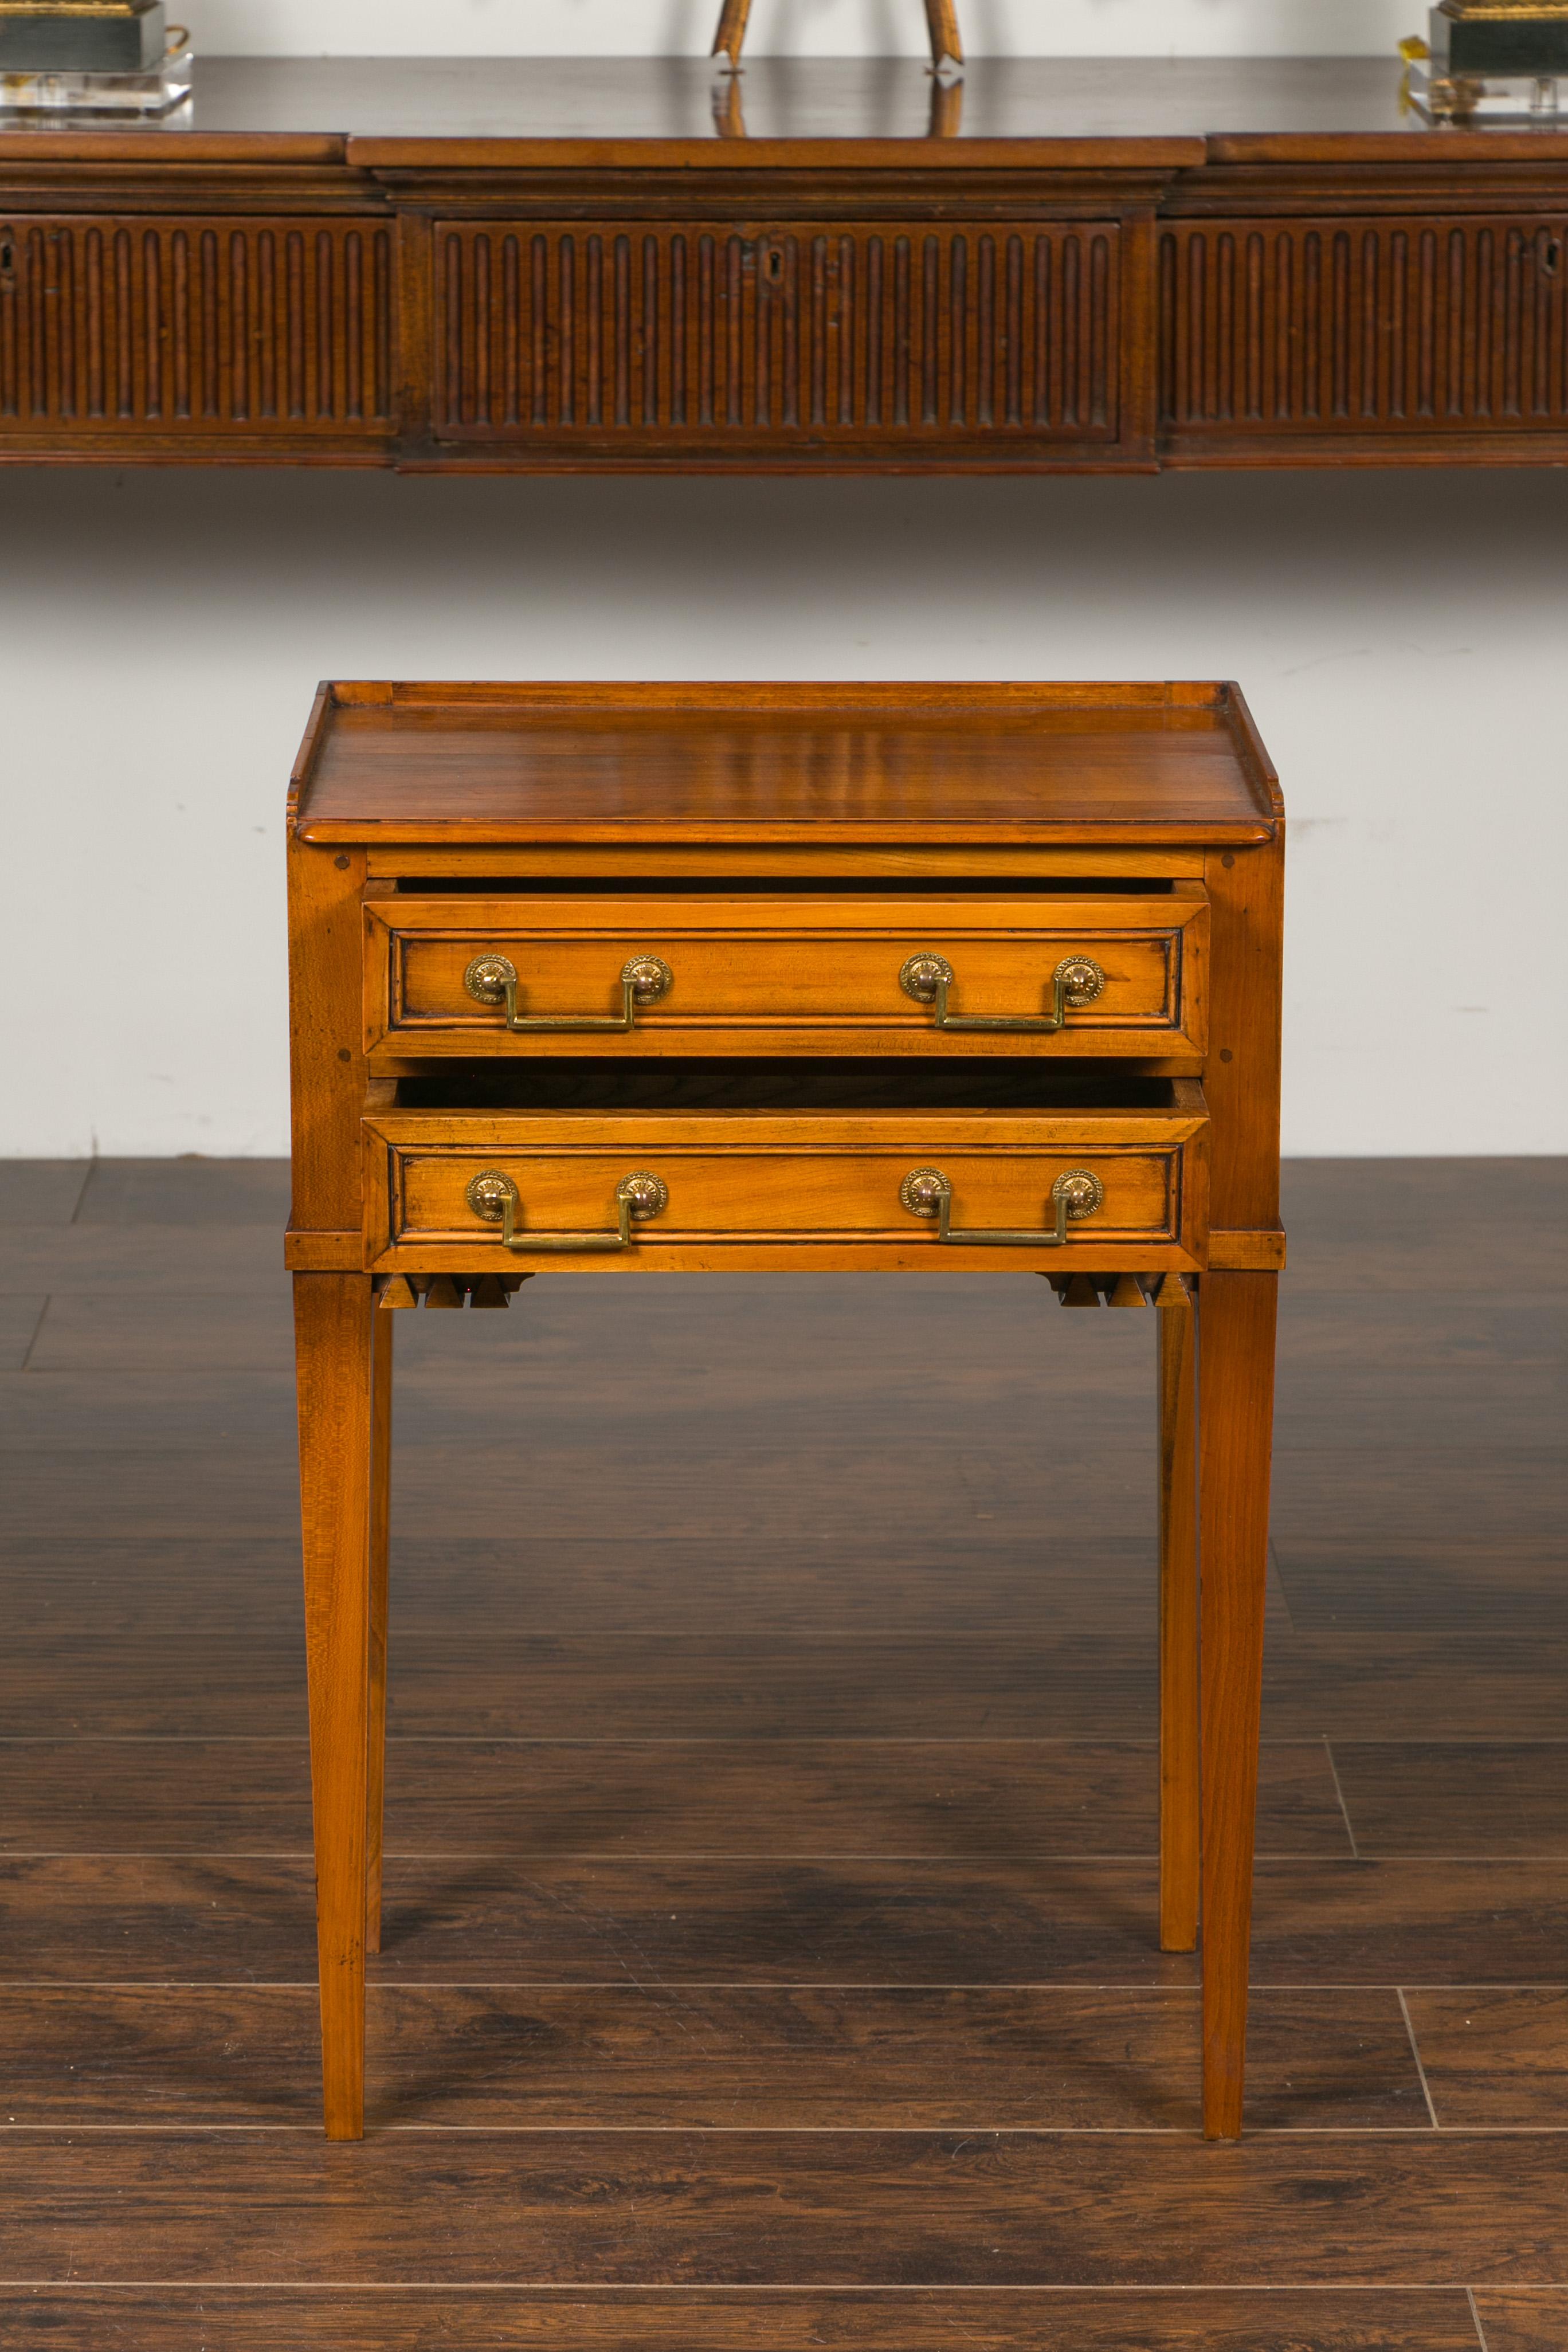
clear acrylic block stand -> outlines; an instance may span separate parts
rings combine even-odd
[[[8,114],[40,115],[166,117],[190,99],[194,77],[194,55],[187,44],[165,57],[159,67],[146,73],[110,74],[51,71],[0,73],[0,120]]]

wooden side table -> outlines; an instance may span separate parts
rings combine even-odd
[[[533,1271],[950,1270],[1002,1265],[1047,1277],[1067,1307],[1158,1307],[1161,1489],[1161,1921],[1164,1948],[1204,1951],[1204,2124],[1211,2138],[1241,2132],[1278,1274],[1278,1150],[1283,814],[1277,780],[1232,686],[783,687],[356,686],[322,688],[296,770],[289,811],[294,1146],[292,1223],[326,2126],[335,2139],[363,2132],[364,1952],[379,1944],[393,1308],[500,1307]]]

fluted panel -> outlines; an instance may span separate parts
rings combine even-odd
[[[1568,220],[1502,217],[1198,221],[1168,227],[1162,236],[1162,416],[1166,426],[1184,433],[1360,434],[1561,428],[1568,416]]]
[[[453,223],[436,228],[437,431],[446,439],[797,446],[807,442],[1112,440],[1119,430],[1119,233],[1115,225],[795,225],[750,236],[718,225]]]
[[[79,427],[84,436],[234,433],[239,435],[385,432],[392,415],[394,293],[392,234],[379,223],[299,220],[75,219],[0,219],[0,433]]]

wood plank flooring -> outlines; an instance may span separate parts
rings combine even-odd
[[[121,2352],[1563,2352],[1568,2346],[1568,1853],[1563,1366],[1568,1282],[1563,1162],[1298,1163],[1290,1168],[1247,2141],[1216,2150],[1196,2139],[1196,1963],[1155,1950],[1152,1316],[1060,1316],[1043,1286],[990,1274],[906,1282],[533,1283],[510,1315],[400,1322],[385,1948],[372,1971],[369,2138],[329,2148],[316,2131],[311,1902],[282,1168],[193,1162],[0,1163],[0,2344]]]

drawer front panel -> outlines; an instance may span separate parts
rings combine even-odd
[[[754,226],[634,221],[440,223],[436,228],[437,435],[447,441],[531,442],[559,446],[746,448],[953,443],[1025,448],[1032,444],[1113,442],[1119,434],[1121,233],[1117,223],[786,223]]]
[[[1197,221],[1168,226],[1162,237],[1162,424],[1182,435],[1411,435],[1455,430],[1562,431],[1568,423],[1568,215],[1521,216]]]
[[[392,422],[395,314],[392,229],[381,222],[281,217],[204,223],[179,218],[0,218],[0,440],[47,431],[142,440],[226,434],[241,437],[320,435],[332,441],[387,436]]]
[[[1207,907],[1200,898],[1166,897],[975,901],[762,901],[697,908],[691,901],[432,901],[386,900],[368,910],[366,1047],[374,1055],[642,1054],[961,1053],[1196,1056],[1205,1046]],[[477,1001],[464,976],[489,957],[502,958],[518,978],[514,1003],[521,1019],[612,1018],[624,1002],[621,975],[629,962],[656,958],[671,975],[665,993],[637,1007],[630,1032],[512,1031],[505,1005]],[[951,971],[946,1010],[956,1020],[1055,1019],[1057,968],[1088,961],[1102,978],[1070,992],[1060,1027],[1036,1031],[940,1029],[931,983],[905,968],[930,956]]]
[[[797,1260],[825,1252],[845,1263],[1057,1271],[1068,1261],[1142,1268],[1200,1263],[1206,1217],[1206,1128],[1201,1119],[1037,1121],[971,1115],[881,1124],[875,1135],[851,1120],[629,1121],[617,1138],[598,1121],[593,1141],[558,1141],[550,1122],[497,1121],[482,1140],[399,1139],[396,1125],[370,1138],[370,1262],[378,1266],[412,1264],[503,1271]],[[656,1213],[631,1223],[629,1248],[610,1249],[617,1226],[617,1187],[639,1171],[658,1179],[665,1196]],[[468,1186],[492,1171],[514,1188],[517,1252],[469,1200]],[[1052,1188],[1074,1171],[1088,1171],[1102,1191],[1089,1214],[1068,1220],[1065,1246],[1046,1238],[1058,1223]],[[936,1215],[917,1213],[903,1191],[918,1171],[935,1171],[950,1189],[947,1242]],[[558,1247],[570,1236],[595,1237],[597,1251]],[[531,1250],[529,1235],[557,1246]]]

